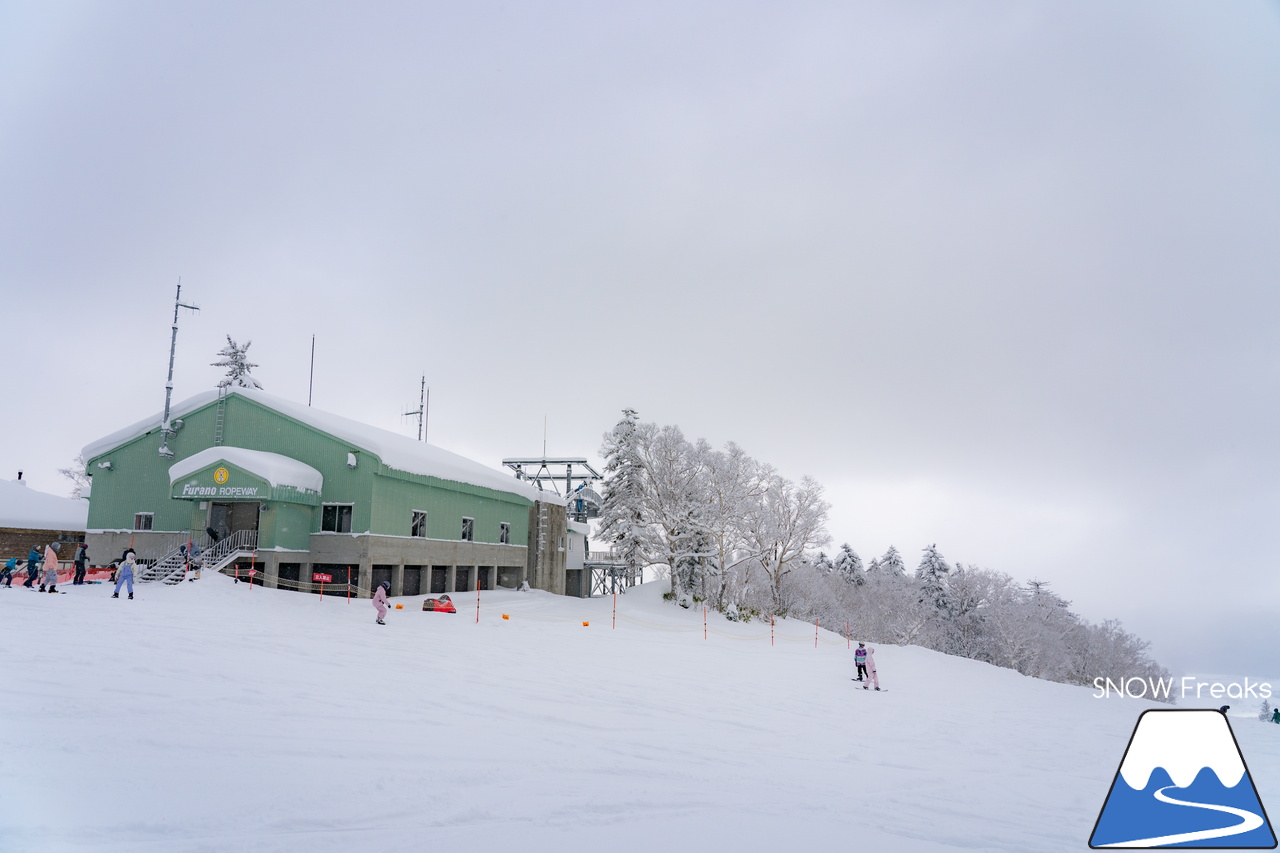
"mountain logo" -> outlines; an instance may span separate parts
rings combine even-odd
[[[1278,843],[1225,713],[1214,710],[1170,710],[1146,710],[1139,718],[1090,838],[1089,846],[1094,849],[1183,847],[1187,848],[1275,849]]]

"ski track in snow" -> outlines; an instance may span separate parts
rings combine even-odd
[[[111,600],[106,584],[73,588],[66,597],[0,590],[0,615],[11,643],[0,691],[12,727],[0,760],[0,849],[38,853],[249,850],[277,853],[376,850],[749,851],[845,843],[882,851],[1064,851],[1084,848],[1138,713],[1149,703],[1093,700],[1089,690],[1035,681],[1008,671],[919,649],[878,645],[877,664],[890,692],[873,703],[849,696],[852,655],[832,634],[814,650],[812,623],[779,622],[775,648],[764,623],[733,624],[711,614],[712,638],[702,640],[702,615],[662,603],[655,584],[619,596],[618,609],[652,628],[622,620],[610,630],[611,599],[574,600],[540,593],[485,592],[479,625],[461,600],[458,615],[421,613],[419,595],[376,627],[370,603],[273,591],[209,575],[197,584],[139,586],[136,600]],[[1265,803],[1268,765],[1280,769],[1275,740],[1236,726]]]

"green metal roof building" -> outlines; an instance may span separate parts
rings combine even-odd
[[[166,426],[157,415],[86,446],[83,454],[92,483],[86,535],[91,563],[106,564],[131,546],[148,566],[139,577],[180,581],[190,560],[182,547],[194,544],[204,568],[235,572],[267,586],[315,591],[324,580],[328,591],[366,595],[385,579],[394,595],[455,592],[524,584],[559,594],[587,595],[589,584],[573,555],[587,546],[580,526],[568,524],[563,498],[437,447],[254,390],[235,388],[198,395],[175,405]],[[161,455],[162,430],[167,426],[170,456]]]

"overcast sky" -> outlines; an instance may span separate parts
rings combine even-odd
[[[0,3],[0,273],[4,310],[0,475],[60,494],[70,485],[57,474],[85,444],[163,408],[175,284],[202,309],[179,320],[175,400],[215,387],[224,336],[246,341],[266,391],[306,402],[312,334],[316,335],[315,406],[411,435],[421,375],[431,387],[431,441],[497,467],[504,456],[541,453],[545,416],[550,454],[598,456],[601,438],[626,407],[720,446],[731,439],[793,479],[809,473],[828,487],[832,535],[869,559],[896,544],[912,568],[931,542],[949,559],[1049,582],[1091,621],[1118,616],[1174,671],[1264,675],[1280,643],[1280,581],[1270,536],[1279,513],[1280,13],[1267,3],[823,3],[148,3],[8,2]]]

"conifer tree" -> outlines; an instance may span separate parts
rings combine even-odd
[[[904,576],[906,571],[905,565],[896,547],[891,545],[884,555],[878,560],[878,568],[881,573],[891,576]]]
[[[217,353],[223,359],[211,365],[227,368],[227,374],[218,384],[218,388],[226,388],[234,385],[238,387],[262,389],[261,385],[250,373],[251,369],[260,365],[247,361],[247,351],[253,341],[246,342],[242,347],[227,335],[228,346]]]
[[[623,416],[613,430],[605,435],[601,452],[605,460],[605,478],[602,485],[603,498],[598,536],[627,566],[634,569],[647,564],[648,534],[643,513],[645,490],[642,467],[638,458],[636,446],[638,415],[634,409],[623,409]]]
[[[848,543],[843,543],[834,563],[836,572],[847,582],[856,586],[860,586],[865,583],[862,561],[858,554],[854,551]]]

